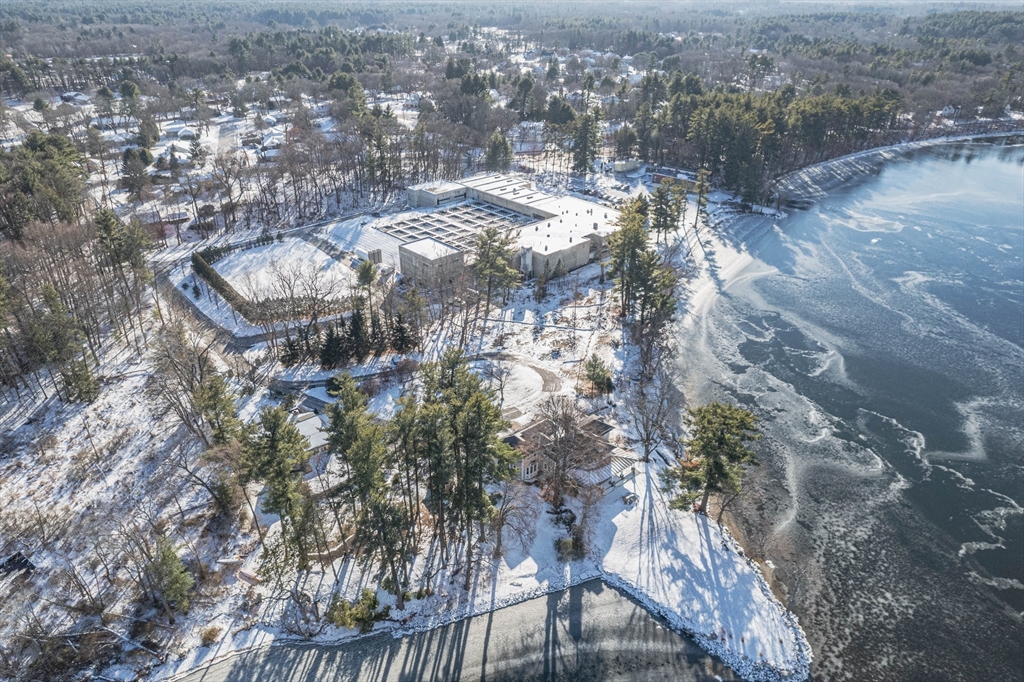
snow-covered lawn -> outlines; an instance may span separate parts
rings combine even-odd
[[[349,265],[338,261],[314,246],[298,238],[286,238],[279,242],[254,248],[236,251],[215,262],[213,266],[243,297],[249,292],[256,292],[262,296],[280,296],[279,283],[283,277],[288,278],[316,271],[322,276],[324,285],[337,288],[339,292],[346,291],[355,281],[354,273]]]

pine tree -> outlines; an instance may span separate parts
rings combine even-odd
[[[384,331],[379,315],[372,315],[371,318],[369,343],[374,354],[379,356],[388,348],[388,338]]]
[[[477,236],[476,260],[472,267],[478,281],[485,305],[484,318],[488,317],[491,304],[495,293],[509,288],[519,281],[520,274],[511,264],[515,248],[515,235],[504,233],[495,226],[487,226]],[[477,311],[480,307],[478,298]]]
[[[338,334],[336,325],[330,324],[328,326],[319,356],[321,368],[326,369],[333,369],[339,366],[342,361],[343,347],[344,339]]]
[[[661,235],[672,231],[677,227],[678,216],[674,214],[673,200],[671,186],[668,181],[664,181],[655,188],[652,197],[651,208],[652,212],[651,227],[656,235],[656,241],[660,241]]]
[[[181,561],[169,540],[162,535],[157,538],[156,548],[146,570],[154,595],[164,610],[171,624],[175,624],[174,611],[187,612],[190,605],[190,595],[194,581]]]
[[[67,398],[71,401],[89,403],[95,401],[99,394],[99,385],[92,371],[89,363],[84,359],[73,359],[61,370],[61,374]]]
[[[537,276],[534,284],[533,297],[536,302],[539,303],[543,302],[547,296],[547,283],[550,276],[550,264],[545,260],[545,270],[538,276]]]
[[[591,384],[596,392],[600,394],[609,393],[612,389],[612,380],[611,373],[606,365],[596,354],[592,354],[585,366],[585,377]]]
[[[193,396],[193,404],[211,430],[211,442],[216,445],[226,445],[240,435],[241,425],[237,417],[237,409],[236,398],[223,376],[212,372],[196,389]]]
[[[402,314],[398,313],[396,316],[392,331],[391,346],[397,353],[405,353],[411,351],[416,346],[416,341],[408,324],[406,323]]]
[[[302,350],[300,342],[294,337],[289,337],[283,345],[280,356],[281,362],[287,367],[291,367],[297,364],[301,360],[302,354]]]
[[[706,515],[710,493],[739,492],[743,464],[758,465],[755,453],[745,445],[762,437],[756,426],[757,418],[748,411],[733,405],[713,402],[706,405],[686,409],[684,421],[691,435],[684,443],[688,459],[677,466],[665,470],[662,475],[666,490],[674,495],[670,504],[675,509],[688,509],[701,496],[700,511]]]
[[[488,141],[486,149],[485,164],[488,171],[493,172],[505,172],[509,170],[513,156],[513,150],[511,144],[506,136],[496,129]]]
[[[263,504],[264,511],[279,515],[286,528],[286,539],[296,546],[299,553],[300,565],[305,565],[307,558],[305,535],[301,530],[303,526],[303,495],[301,465],[306,461],[308,442],[290,421],[286,412],[281,407],[264,407],[257,421],[245,430],[243,442],[243,460],[251,478],[266,483],[266,494]]]
[[[647,234],[643,227],[646,216],[646,206],[638,199],[627,205],[621,213],[617,223],[619,229],[608,237],[611,273],[616,279],[616,286],[620,295],[621,314],[625,316],[631,314],[636,296],[636,283],[638,262],[640,254],[648,250]]]
[[[575,129],[573,137],[572,154],[572,172],[584,174],[589,172],[599,153],[601,136],[600,125],[600,109],[595,106],[592,111],[577,119],[575,123]]]
[[[357,309],[352,314],[348,325],[346,337],[348,349],[352,357],[356,358],[360,362],[364,361],[370,352],[370,339],[366,327],[365,318],[362,310]]]

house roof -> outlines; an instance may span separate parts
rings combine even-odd
[[[578,472],[583,481],[591,485],[598,485],[610,479],[621,477],[627,471],[636,465],[638,461],[636,457],[624,450],[617,449],[596,467]]]
[[[310,412],[305,412],[296,416],[294,423],[299,433],[307,439],[310,445],[309,450],[316,450],[328,444],[328,434],[323,429],[326,425],[323,416]]]

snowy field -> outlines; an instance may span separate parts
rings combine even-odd
[[[253,291],[263,297],[281,297],[289,281],[307,279],[315,273],[320,277],[320,286],[334,288],[338,295],[345,295],[355,282],[354,272],[349,265],[338,261],[314,246],[298,238],[286,238],[282,241],[250,249],[236,251],[215,262],[212,266],[242,295],[251,299]],[[295,290],[302,291],[301,284]]]

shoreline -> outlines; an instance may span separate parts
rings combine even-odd
[[[683,515],[698,534],[706,535],[710,547],[721,548],[721,552],[704,549],[701,556],[712,561],[727,554],[740,574],[749,571],[747,584],[760,594],[761,608],[776,609],[775,622],[782,627],[774,636],[788,631],[796,655],[779,665],[744,654],[736,644],[731,633],[727,639],[716,632],[701,632],[703,611],[688,612],[673,604],[663,592],[672,585],[656,580],[652,586],[643,573],[637,575],[616,565],[616,553],[605,550],[605,556],[560,565],[560,577],[546,576],[545,583],[500,597],[487,605],[464,600],[453,609],[423,616],[423,622],[407,625],[394,621],[370,632],[346,636],[320,636],[310,639],[283,633],[274,628],[255,626],[250,630],[254,643],[207,657],[184,668],[165,664],[154,669],[153,679],[172,681],[180,680],[225,661],[263,649],[279,646],[341,646],[369,637],[387,634],[399,638],[431,631],[466,619],[485,615],[541,597],[564,591],[589,581],[598,580],[635,600],[652,616],[662,620],[669,629],[688,638],[707,655],[718,659],[742,679],[759,682],[808,679],[812,650],[795,614],[787,611],[774,593],[759,564],[746,556],[742,547],[725,526],[719,526],[713,519],[686,512],[670,512],[656,490],[648,486],[647,493],[655,496],[647,501],[657,512]],[[603,518],[600,523],[626,523],[630,519],[617,515]],[[715,615],[726,616],[731,605],[718,603],[723,608]],[[734,626],[729,618],[717,618],[716,623]],[[609,543],[634,539],[611,537]],[[636,508],[644,517],[653,510]],[[648,472],[646,478],[656,480],[657,472]],[[755,648],[769,649],[767,641]],[[756,644],[748,632],[748,644]],[[655,538],[650,543],[660,544]]]
[[[885,163],[901,158],[911,153],[933,147],[964,142],[976,142],[1024,136],[1024,129],[1016,131],[992,133],[982,133],[931,138],[924,140],[904,142],[883,147],[876,147],[822,161],[815,164],[791,171],[776,180],[775,187],[781,201],[812,201],[826,195],[830,191],[849,182],[862,175],[876,171]]]

